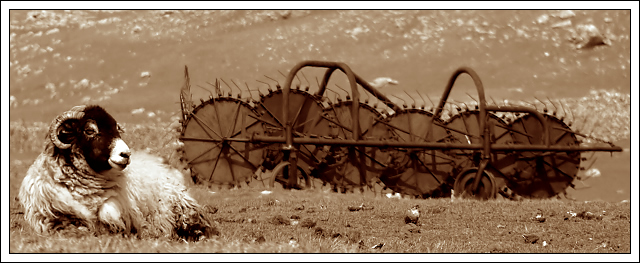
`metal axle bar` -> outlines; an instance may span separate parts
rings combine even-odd
[[[322,145],[341,146],[345,147],[352,146],[377,147],[392,147],[416,149],[416,148],[425,149],[458,150],[483,150],[483,144],[469,144],[449,143],[427,142],[409,142],[387,141],[360,140],[338,139],[305,138],[292,138],[293,144],[303,144]],[[621,152],[623,148],[616,146],[563,146],[553,145],[549,146],[543,145],[519,145],[491,144],[489,149],[497,151],[553,151],[562,152],[585,151],[598,151]],[[250,138],[227,138],[225,141],[257,143],[280,143],[284,144],[286,141],[285,137],[259,136],[257,135]],[[203,139],[189,138],[181,138],[181,140],[194,140],[205,141]],[[219,142],[224,140],[207,140],[206,141]]]

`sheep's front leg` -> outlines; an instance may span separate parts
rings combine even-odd
[[[99,208],[98,217],[99,221],[104,224],[108,228],[110,232],[115,233],[121,232],[128,229],[127,219],[125,221],[123,207],[117,198],[113,197],[105,201],[103,205]]]

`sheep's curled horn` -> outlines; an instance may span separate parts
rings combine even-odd
[[[50,138],[54,145],[60,149],[68,149],[72,145],[61,142],[58,136],[59,129],[61,124],[67,120],[72,119],[81,119],[84,115],[84,111],[87,106],[81,105],[83,106],[76,106],[58,116],[51,124],[49,132]]]

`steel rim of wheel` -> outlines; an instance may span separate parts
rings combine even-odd
[[[334,189],[341,188],[350,190],[356,187],[362,187],[366,185],[369,189],[373,191],[373,182],[376,182],[385,168],[386,154],[379,151],[377,147],[331,147],[331,154],[342,156],[340,160],[341,164],[336,164],[331,157],[327,167],[319,172],[319,176],[326,182],[332,185]],[[379,140],[384,139],[387,130],[385,126],[379,122],[383,118],[379,112],[372,107],[364,103],[360,103],[359,112],[360,137],[366,140]],[[333,129],[331,137],[345,139],[349,139],[353,137],[351,129],[353,123],[351,112],[353,101],[343,101],[334,104],[328,109],[335,118],[332,124]],[[358,167],[364,164],[364,176],[360,174]]]
[[[237,99],[226,97],[219,97],[205,101],[194,109],[189,116],[183,130],[180,138],[184,145],[184,156],[196,179],[214,185],[238,186],[241,182],[249,182],[258,166],[262,163],[262,157],[265,145],[236,142],[229,139],[247,138],[252,134],[264,134],[263,124],[248,116],[256,116],[256,112],[250,105]]]
[[[571,185],[579,170],[580,166],[580,152],[552,152],[548,153],[528,152],[522,152],[517,162],[520,173],[514,178],[516,183],[509,186],[513,191],[522,196],[532,198],[549,198],[563,192]],[[533,144],[542,145],[543,130],[542,126],[537,119],[531,115],[524,115],[512,123],[511,126],[516,132],[512,133],[513,139],[515,143],[524,145]],[[554,116],[543,114],[544,118],[548,125],[550,130],[550,145],[555,146],[576,146],[580,144],[575,135],[565,123]]]
[[[446,154],[441,150],[421,150],[393,149],[394,159],[394,167],[386,171],[386,175],[380,178],[386,185],[393,190],[404,194],[416,196],[431,197],[435,194],[440,195],[444,195],[444,193],[436,191],[443,187],[452,175],[454,167],[454,158]],[[403,142],[445,142],[450,140],[450,135],[442,121],[437,119],[432,123],[430,132],[428,123],[433,119],[433,114],[427,111],[419,109],[406,109],[398,112],[389,118],[388,124],[392,133],[396,140]]]

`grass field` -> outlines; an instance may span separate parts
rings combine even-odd
[[[493,201],[485,202],[462,200],[398,200],[354,194],[338,194],[319,191],[277,191],[265,196],[255,189],[215,192],[197,188],[191,188],[191,193],[202,203],[218,209],[211,217],[220,232],[219,236],[195,243],[165,240],[149,240],[111,236],[93,237],[71,232],[44,238],[37,236],[22,224],[18,215],[12,219],[10,251],[14,253],[251,253],[630,253],[630,203],[541,201]],[[405,211],[418,204],[421,215],[417,225],[404,224]],[[535,243],[525,241],[524,235],[536,235],[540,239]],[[363,205],[372,210],[349,211],[348,207]],[[587,212],[593,213],[595,217],[590,219]],[[382,243],[382,248],[371,248]],[[540,223],[539,215],[546,219]]]

